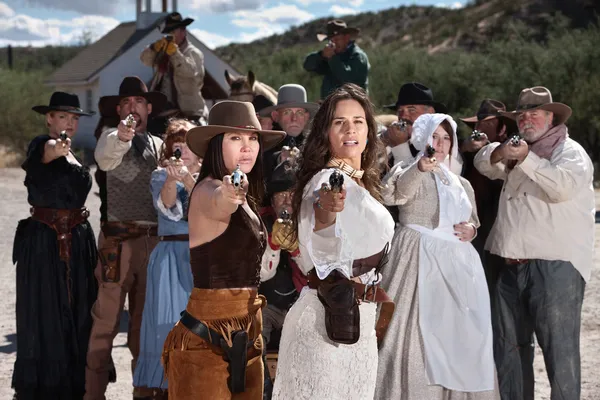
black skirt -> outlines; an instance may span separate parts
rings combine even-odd
[[[19,222],[14,240],[13,261],[16,265],[16,293],[17,357],[14,367],[12,383],[17,399],[33,399],[56,400],[82,399],[85,391],[85,376],[86,356],[92,323],[91,309],[96,299],[98,288],[94,273],[97,260],[97,249],[94,233],[88,221],[72,228],[72,245],[69,267],[60,259],[56,231],[44,224],[29,218]],[[85,168],[71,164],[63,157],[46,164],[40,162],[47,136],[42,136],[33,140],[28,151],[28,157],[23,167],[27,172],[25,183],[28,189],[29,204],[40,207],[72,209],[83,207],[91,186],[91,177]]]

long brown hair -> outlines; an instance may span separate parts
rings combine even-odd
[[[323,101],[312,122],[310,131],[302,147],[298,161],[299,167],[293,201],[293,221],[295,228],[295,234],[297,235],[298,220],[304,189],[315,174],[326,168],[326,164],[333,158],[329,141],[328,133],[333,121],[338,102],[345,100],[355,100],[364,108],[368,131],[366,148],[362,154],[361,167],[364,171],[362,182],[364,186],[374,198],[381,201],[380,166],[380,158],[386,152],[377,134],[377,126],[374,116],[373,106],[364,90],[355,84],[345,84],[333,92]]]

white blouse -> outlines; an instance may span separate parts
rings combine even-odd
[[[300,211],[298,229],[300,253],[309,255],[320,279],[326,278],[332,270],[337,269],[348,278],[352,278],[352,267],[354,260],[365,258],[381,252],[387,243],[391,241],[394,233],[394,222],[388,210],[374,198],[370,194],[367,190],[345,175],[344,184],[347,192],[344,209],[337,216],[335,222],[331,227],[315,232],[315,217],[313,205],[317,201],[318,191],[323,183],[328,183],[330,175],[337,169],[328,168],[320,171],[311,179],[304,189],[303,199]]]

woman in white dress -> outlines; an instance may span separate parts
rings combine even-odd
[[[307,274],[309,283],[289,312],[284,323],[279,352],[279,359],[273,399],[284,400],[296,399],[359,400],[372,399],[374,395],[377,363],[376,311],[378,299],[372,297],[372,290],[364,301],[365,284],[373,284],[380,276],[377,272],[385,262],[386,249],[393,235],[394,224],[390,214],[380,202],[379,157],[384,148],[378,139],[372,106],[364,90],[354,84],[346,84],[326,98],[314,118],[311,131],[304,145],[294,198],[294,216],[301,253],[309,256],[314,267]],[[344,184],[339,193],[329,182],[334,171],[343,176]],[[377,298],[384,291],[378,290]]]
[[[475,236],[479,223],[476,212],[474,194],[469,182],[451,172],[451,164],[457,153],[456,123],[450,116],[443,114],[425,114],[414,121],[411,142],[420,152],[410,166],[397,165],[385,176],[383,195],[386,204],[399,206],[399,226],[392,242],[389,263],[381,285],[398,306],[394,314],[380,352],[376,396],[380,400],[482,400],[499,399],[493,356],[490,304],[486,281],[479,256],[470,242]],[[427,146],[432,146],[436,153],[427,155]]]

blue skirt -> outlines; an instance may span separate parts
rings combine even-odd
[[[161,362],[164,341],[175,324],[180,318],[181,311],[185,310],[190,294],[193,288],[193,278],[190,265],[189,241],[165,241],[158,244],[152,252],[148,265],[146,295],[142,321],[140,343],[140,352],[133,378],[134,387],[167,388],[167,384]]]

